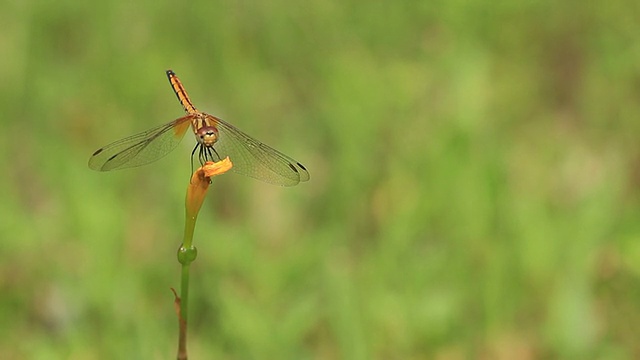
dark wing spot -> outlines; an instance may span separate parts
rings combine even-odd
[[[99,154],[103,151],[103,148],[101,148],[97,150],[93,153],[93,156],[95,156]]]
[[[119,155],[121,154],[119,153],[116,154],[110,157],[107,161],[107,162],[112,160],[118,156]]]
[[[291,169],[295,172],[298,173],[298,170],[294,167],[296,166],[294,166],[290,163],[288,164]]]
[[[297,165],[302,169],[306,171],[308,170],[302,165],[302,164],[298,162]]]

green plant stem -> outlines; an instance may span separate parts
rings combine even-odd
[[[190,215],[187,210],[183,243],[178,251],[178,259],[181,264],[181,279],[180,300],[179,331],[178,360],[187,360],[187,354],[186,345],[187,339],[188,298],[189,290],[189,273],[190,265],[195,259],[197,255],[197,250],[192,244],[193,236],[197,215]]]

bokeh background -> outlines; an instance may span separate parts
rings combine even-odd
[[[149,166],[109,173],[92,172],[86,165],[90,154],[104,144],[180,117],[183,113],[163,73],[171,68],[179,75],[198,109],[217,115],[307,165],[312,181],[292,188],[280,188],[232,174],[216,178],[198,220],[195,239],[200,255],[192,267],[189,350],[192,359],[631,359],[640,357],[640,140],[640,3],[636,1],[390,1],[376,2],[315,0],[303,2],[192,1],[38,1],[4,0],[0,20],[0,359],[174,359],[177,342],[177,323],[170,287],[179,287],[179,266],[175,256],[183,232],[185,190],[190,176],[189,155],[194,141],[189,134],[173,153]]]

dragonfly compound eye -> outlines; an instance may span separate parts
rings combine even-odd
[[[205,145],[211,146],[212,145],[217,141],[218,137],[218,133],[216,129],[212,127],[208,126],[207,126],[198,130],[197,134],[200,142]]]

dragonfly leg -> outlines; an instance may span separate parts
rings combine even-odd
[[[222,159],[213,146],[212,148],[211,146],[211,150],[215,153],[217,159],[215,160],[220,161],[222,160]]]
[[[192,151],[191,156],[191,173],[193,173],[193,164],[194,156],[196,151],[200,145],[201,144],[197,143]]]

